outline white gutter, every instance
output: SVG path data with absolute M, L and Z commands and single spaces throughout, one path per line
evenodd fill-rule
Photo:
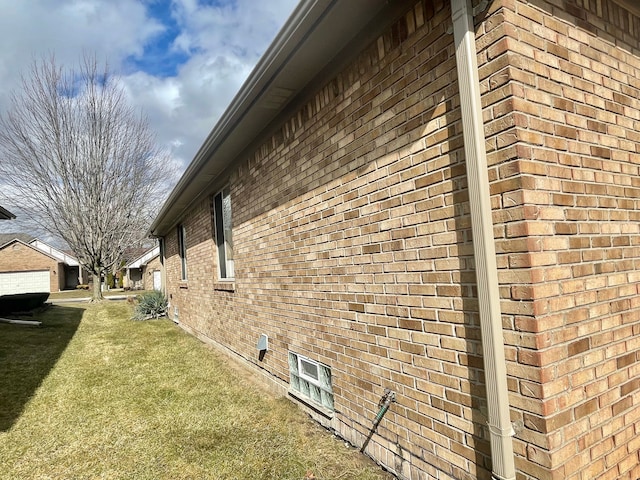
M 488 421 L 493 469 L 492 475 L 495 480 L 514 480 L 516 476 L 512 439 L 514 433 L 510 418 L 505 357 L 495 250 L 483 121 L 476 53 L 473 14 L 470 0 L 451 0 L 452 15 L 462 115 L 464 146 L 466 159 L 476 273 L 479 300 L 482 342 L 488 405 Z

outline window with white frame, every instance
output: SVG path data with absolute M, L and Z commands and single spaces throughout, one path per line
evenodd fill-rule
M 186 247 L 186 235 L 185 228 L 182 224 L 177 227 L 178 243 L 179 254 L 181 265 L 181 280 L 187 280 L 187 260 L 186 256 L 187 252 Z
M 227 187 L 214 196 L 214 219 L 216 242 L 218 253 L 219 279 L 233 279 L 235 276 L 233 247 L 232 224 L 231 202 L 230 189 Z
M 289 352 L 290 381 L 291 389 L 321 406 L 330 410 L 334 411 L 334 401 L 331 383 L 331 371 L 330 367 L 295 353 Z

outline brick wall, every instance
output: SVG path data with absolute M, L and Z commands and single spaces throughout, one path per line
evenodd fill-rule
M 146 290 L 153 290 L 154 286 L 154 281 L 153 277 L 155 271 L 161 271 L 162 267 L 159 256 L 158 256 L 147 263 L 143 270 L 143 276 L 142 280 L 143 284 L 143 288 Z
M 41 253 L 35 249 L 19 242 L 13 242 L 8 244 L 0 250 L 0 272 L 20 272 L 25 271 L 50 270 L 50 292 L 58 292 L 64 285 L 64 271 L 63 264 L 60 264 L 55 260 Z
M 288 350 L 307 356 L 332 367 L 336 411 L 329 425 L 359 447 L 367 434 L 385 387 L 398 395 L 366 451 L 403 478 L 489 479 L 491 462 L 486 423 L 486 399 L 454 49 L 448 1 L 407 3 L 407 13 L 311 98 L 276 133 L 230 171 L 236 277 L 233 283 L 218 280 L 210 198 L 203 199 L 182 219 L 186 229 L 188 280 L 181 282 L 176 230 L 165 236 L 167 291 L 184 327 L 235 354 L 285 389 L 289 379 Z M 512 413 L 518 431 L 514 441 L 519 478 L 630 478 L 638 469 L 638 332 L 638 199 L 638 70 L 637 19 L 610 2 L 496 0 L 476 20 L 480 69 Z M 256 343 L 261 333 L 269 335 L 270 351 L 259 361 Z
M 613 2 L 586 0 L 547 1 L 494 1 L 491 14 L 478 31 L 483 93 L 494 206 L 502 290 L 504 315 L 514 415 L 525 427 L 516 438 L 519 470 L 531 478 L 576 479 L 581 478 L 634 479 L 639 478 L 640 389 L 640 313 L 638 263 L 640 256 L 640 179 L 639 174 L 640 156 L 640 19 Z

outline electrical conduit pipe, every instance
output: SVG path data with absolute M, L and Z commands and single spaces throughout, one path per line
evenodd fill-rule
M 492 475 L 495 480 L 512 480 L 516 479 L 512 439 L 514 432 L 510 420 L 506 368 L 496 261 L 485 144 L 484 129 L 480 96 L 473 16 L 470 0 L 451 0 L 453 26 L 463 127 L 463 134 L 466 162 L 477 282 L 488 407 L 488 424 L 493 468 Z

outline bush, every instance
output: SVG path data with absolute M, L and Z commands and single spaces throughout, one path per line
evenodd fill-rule
M 137 303 L 134 310 L 134 314 L 132 318 L 135 320 L 145 320 L 163 317 L 167 315 L 168 303 L 166 298 L 162 292 L 156 291 L 155 291 L 142 294 L 137 297 Z

